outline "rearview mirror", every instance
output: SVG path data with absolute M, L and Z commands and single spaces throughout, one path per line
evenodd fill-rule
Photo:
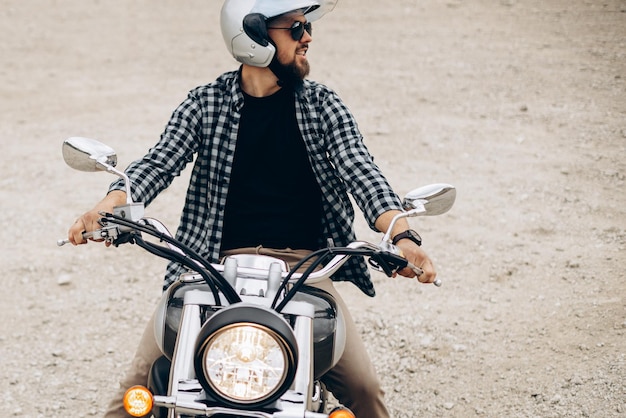
M 432 216 L 442 214 L 446 212 L 453 206 L 456 196 L 456 190 L 454 186 L 448 184 L 440 183 L 427 185 L 413 190 L 406 195 L 402 203 L 404 211 L 399 213 L 394 216 L 383 237 L 381 245 L 384 248 L 391 245 L 391 234 L 397 221 L 402 218 L 420 216 Z
M 447 184 L 439 183 L 441 184 L 433 184 L 421 187 L 413 190 L 406 195 L 403 204 L 404 211 L 409 211 L 423 207 L 424 211 L 420 215 L 432 216 L 442 214 L 448 211 L 454 204 L 456 196 L 456 190 L 454 186 Z
M 62 147 L 62 151 L 63 157 L 67 165 L 74 169 L 87 172 L 108 171 L 110 167 L 115 167 L 117 164 L 117 157 L 115 151 L 110 147 L 94 139 L 79 137 L 72 137 L 65 140 Z
M 135 206 L 141 206 L 141 212 L 133 215 L 132 219 L 139 219 L 143 214 L 143 204 L 135 204 L 132 200 L 131 185 L 128 176 L 123 172 L 116 169 L 117 161 L 117 156 L 114 150 L 107 145 L 93 139 L 81 137 L 70 137 L 64 141 L 62 148 L 63 157 L 67 165 L 74 169 L 82 171 L 91 172 L 106 171 L 114 174 L 124 180 L 127 204 L 131 211 Z

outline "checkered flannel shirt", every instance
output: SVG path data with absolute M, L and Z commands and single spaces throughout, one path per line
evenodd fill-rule
M 212 262 L 217 262 L 219 258 L 224 212 L 244 99 L 237 70 L 222 75 L 213 83 L 191 90 L 187 97 L 174 111 L 158 143 L 142 158 L 130 164 L 126 172 L 132 184 L 133 199 L 148 204 L 177 177 L 189 162 L 195 161 L 176 237 Z M 302 89 L 295 93 L 297 122 L 308 152 L 310 162 L 319 184 L 323 198 L 323 225 L 324 237 L 320 249 L 330 240 L 336 246 L 344 246 L 356 239 L 353 228 L 354 212 L 347 193 L 350 193 L 372 229 L 376 218 L 388 210 L 401 209 L 401 202 L 377 167 L 365 146 L 353 116 L 337 95 L 324 85 L 306 79 Z M 366 295 L 374 296 L 374 289 L 365 260 L 360 257 L 349 260 L 334 276 L 333 280 L 354 282 Z M 165 277 L 164 290 L 185 270 L 179 264 L 169 263 Z M 112 183 L 110 190 L 123 190 L 123 181 Z

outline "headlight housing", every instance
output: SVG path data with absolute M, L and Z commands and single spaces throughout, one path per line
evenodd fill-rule
M 208 396 L 229 406 L 240 407 L 257 408 L 271 403 L 280 397 L 290 386 L 295 375 L 297 360 L 297 343 L 292 330 L 288 323 L 274 311 L 256 305 L 238 304 L 219 311 L 204 325 L 199 334 L 196 346 L 195 365 L 196 374 Z

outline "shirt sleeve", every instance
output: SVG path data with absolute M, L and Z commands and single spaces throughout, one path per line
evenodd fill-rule
M 346 188 L 362 212 L 371 229 L 376 230 L 374 224 L 377 218 L 385 212 L 391 210 L 402 210 L 401 200 L 393 190 L 366 147 L 354 117 L 342 101 L 334 92 L 330 92 L 325 101 L 322 117 L 327 144 L 328 157 Z
M 133 200 L 143 202 L 147 205 L 162 191 L 169 186 L 175 177 L 179 175 L 188 163 L 192 161 L 199 144 L 199 133 L 201 129 L 201 108 L 193 92 L 190 92 L 187 98 L 175 109 L 160 138 L 156 145 L 149 150 L 142 158 L 131 163 L 125 171 L 130 180 Z M 109 191 L 116 190 L 124 190 L 124 181 L 120 179 L 110 185 Z

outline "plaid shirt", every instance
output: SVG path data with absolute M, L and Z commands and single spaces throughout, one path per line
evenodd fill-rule
M 244 103 L 238 71 L 222 74 L 215 82 L 192 90 L 186 99 L 175 109 L 158 143 L 142 158 L 130 164 L 126 171 L 133 186 L 133 199 L 148 204 L 177 177 L 189 162 L 195 161 L 176 237 L 212 262 L 218 262 L 225 207 L 242 108 Z M 324 241 L 322 247 L 330 240 L 337 246 L 344 246 L 356 239 L 353 228 L 354 212 L 348 196 L 349 192 L 363 213 L 370 227 L 375 230 L 374 223 L 378 216 L 389 210 L 401 208 L 401 202 L 379 170 L 365 146 L 353 116 L 337 95 L 324 85 L 306 80 L 302 89 L 295 93 L 297 122 L 308 152 L 309 160 L 318 181 L 323 199 L 323 221 Z M 367 295 L 374 296 L 374 290 L 365 261 L 360 257 L 349 260 L 332 279 L 353 282 Z M 182 266 L 170 262 L 165 276 L 164 289 L 168 287 L 183 270 Z M 122 180 L 112 183 L 110 190 L 123 190 Z

